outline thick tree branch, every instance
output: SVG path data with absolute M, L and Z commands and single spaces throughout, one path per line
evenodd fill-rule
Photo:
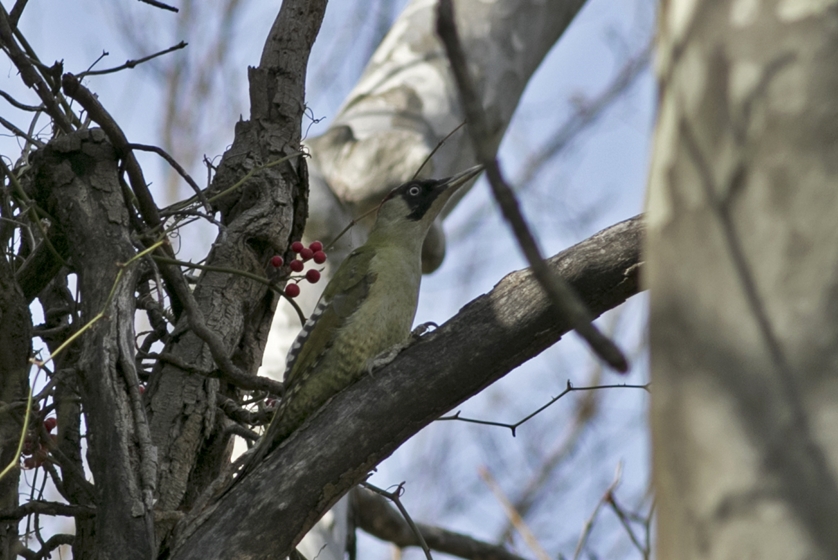
M 528 270 L 509 274 L 490 292 L 469 303 L 455 317 L 402 353 L 394 362 L 336 396 L 255 470 L 192 525 L 182 529 L 170 556 L 179 560 L 242 557 L 283 557 L 324 512 L 383 459 L 424 426 L 556 342 L 570 327 L 566 321 L 557 320 L 537 282 Z M 588 307 L 598 315 L 620 304 L 639 291 L 640 245 L 643 229 L 640 216 L 615 225 L 548 260 L 551 270 L 568 280 Z

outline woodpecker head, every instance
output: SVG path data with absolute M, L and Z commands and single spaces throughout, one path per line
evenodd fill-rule
M 377 220 L 373 230 L 386 231 L 389 236 L 397 232 L 419 237 L 419 241 L 423 240 L 426 233 L 453 193 L 480 173 L 483 169 L 483 165 L 477 165 L 446 179 L 437 180 L 427 179 L 410 181 L 392 190 L 384 199 L 379 207 Z

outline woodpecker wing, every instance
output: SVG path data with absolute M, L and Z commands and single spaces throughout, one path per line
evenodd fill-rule
M 351 252 L 340 266 L 327 286 L 315 309 L 298 335 L 287 357 L 285 381 L 287 387 L 292 386 L 302 373 L 313 367 L 333 344 L 337 333 L 346 321 L 362 304 L 368 295 L 370 285 L 375 281 L 375 274 L 370 271 L 370 263 L 374 255 L 374 250 L 363 246 Z

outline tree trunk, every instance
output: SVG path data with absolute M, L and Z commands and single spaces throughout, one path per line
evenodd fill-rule
M 661 98 L 648 203 L 647 282 L 651 292 L 652 413 L 659 558 L 834 558 L 838 547 L 838 298 L 838 189 L 838 14 L 833 3 L 671 0 L 661 8 L 658 64 Z

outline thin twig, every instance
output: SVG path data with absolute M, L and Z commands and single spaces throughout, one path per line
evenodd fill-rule
M 545 551 L 523 519 L 515 509 L 497 482 L 486 467 L 480 467 L 479 472 L 481 477 L 495 496 L 502 506 L 509 521 L 516 529 L 539 560 L 551 560 L 550 555 Z
M 33 558 L 35 560 L 45 560 L 51 557 L 54 550 L 60 546 L 65 545 L 72 545 L 75 540 L 75 535 L 58 533 L 51 536 L 47 541 L 43 543 L 42 547 Z
M 161 9 L 178 13 L 179 9 L 175 7 L 165 4 L 156 0 L 139 0 L 139 1 Z
M 412 179 L 416 179 L 416 178 L 424 167 L 431 159 L 434 155 L 444 144 L 451 136 L 463 127 L 466 123 L 466 121 L 463 121 L 448 134 L 442 139 L 441 139 L 430 153 L 425 159 L 413 175 Z
M 0 91 L 0 96 L 7 100 L 10 104 L 17 108 L 21 110 L 32 112 L 37 112 L 44 111 L 44 105 L 38 106 L 27 105 L 20 102 L 15 99 L 9 94 L 1 89 Z
M 23 81 L 29 88 L 33 88 L 44 104 L 46 112 L 51 116 L 57 127 L 66 133 L 70 133 L 73 129 L 72 125 L 60 107 L 50 88 L 27 55 L 20 47 L 14 37 L 13 28 L 4 8 L 0 4 L 0 40 L 3 44 L 8 55 L 17 68 Z
M 288 297 L 277 285 L 276 283 L 263 277 L 244 271 L 236 269 L 197 264 L 161 256 L 153 255 L 152 258 L 157 262 L 208 271 L 239 275 L 264 284 L 286 299 L 295 310 L 302 325 L 305 325 L 306 319 L 300 307 L 293 299 Z
M 52 516 L 83 517 L 89 517 L 95 515 L 97 509 L 92 506 L 73 505 L 56 502 L 33 500 L 19 506 L 11 510 L 0 511 L 0 521 L 12 521 L 19 520 L 31 514 L 38 513 Z
M 42 241 L 57 260 L 65 266 L 71 268 L 69 264 L 59 252 L 50 240 L 48 233 L 41 221 L 41 217 L 45 217 L 55 224 L 55 219 L 51 217 L 41 208 L 34 201 L 29 198 L 19 180 L 12 171 L 6 164 L 2 157 L 0 157 L 0 169 L 9 179 L 12 185 L 14 193 L 19 196 L 26 206 L 26 213 L 31 212 L 35 215 L 29 219 L 36 225 L 42 236 Z
M 263 425 L 270 423 L 275 413 L 276 408 L 264 408 L 260 410 L 251 411 L 241 407 L 236 401 L 219 393 L 216 397 L 216 405 L 232 420 L 236 422 L 248 424 L 252 426 Z
M 263 376 L 249 375 L 237 368 L 226 370 L 220 367 L 209 371 L 202 370 L 172 354 L 166 353 L 148 353 L 145 357 L 168 363 L 186 372 L 213 378 L 218 378 L 230 383 L 244 390 L 264 391 L 277 396 L 284 394 L 284 385 L 280 382 Z
M 597 355 L 617 371 L 625 373 L 628 369 L 627 360 L 619 348 L 593 325 L 591 315 L 572 288 L 560 277 L 551 273 L 521 212 L 514 194 L 502 175 L 494 150 L 491 145 L 484 112 L 468 71 L 465 55 L 455 26 L 452 0 L 440 0 L 437 11 L 437 32 L 445 47 L 457 84 L 473 144 L 479 161 L 484 165 L 494 196 L 511 228 L 521 249 L 532 269 L 533 274 L 546 293 L 555 310 L 569 321 L 573 328 L 582 336 Z
M 258 433 L 232 421 L 229 425 L 224 428 L 223 436 L 230 435 L 235 435 L 252 442 L 259 440 L 261 436 Z
M 143 151 L 147 151 L 155 153 L 159 155 L 168 162 L 171 167 L 182 177 L 193 190 L 196 196 L 208 214 L 212 214 L 212 207 L 206 198 L 203 191 L 185 169 L 169 154 L 163 149 L 157 146 L 132 143 L 128 143 L 129 148 Z
M 413 521 L 399 498 L 403 493 L 403 489 L 404 482 L 399 484 L 395 492 L 388 492 L 367 482 L 361 482 L 361 486 L 370 490 L 392 501 L 396 506 L 416 536 L 425 554 L 426 560 L 433 560 L 430 549 L 427 544 L 421 532 Z
M 120 71 L 127 69 L 132 69 L 138 65 L 171 52 L 185 48 L 189 44 L 182 40 L 181 42 L 173 46 L 148 56 L 134 60 L 128 60 L 123 64 L 119 66 L 107 69 L 99 70 L 90 70 L 82 72 L 76 75 L 79 80 L 87 76 L 103 75 Z
M 418 545 L 418 539 L 403 517 L 390 503 L 386 498 L 372 491 L 355 486 L 350 492 L 350 502 L 360 529 L 378 538 L 392 543 L 399 548 Z M 417 522 L 416 526 L 419 530 L 432 550 L 470 560 L 523 560 L 523 558 L 506 549 L 503 545 L 494 544 L 476 539 L 470 536 L 440 527 Z
M 648 67 L 650 62 L 653 46 L 653 41 L 651 41 L 627 60 L 611 83 L 596 96 L 578 104 L 574 113 L 552 136 L 546 144 L 532 155 L 528 157 L 523 166 L 524 170 L 516 182 L 520 185 L 525 185 L 531 182 L 544 166 L 549 161 L 586 127 L 595 122 L 616 99 L 625 92 Z
M 650 384 L 615 384 L 579 387 L 574 387 L 569 380 L 565 389 L 558 395 L 552 398 L 549 402 L 545 404 L 515 423 L 506 423 L 462 417 L 458 411 L 453 415 L 437 418 L 437 421 L 457 421 L 492 426 L 502 427 L 510 429 L 514 438 L 518 427 L 546 409 L 563 397 L 569 393 L 577 391 L 589 391 L 602 389 L 625 388 L 649 390 Z
M 573 555 L 573 560 L 577 560 L 584 549 L 593 527 L 599 512 L 608 499 L 608 498 L 620 483 L 622 472 L 622 465 L 618 464 L 613 481 L 606 490 L 594 509 L 590 517 L 587 519 Z
M 630 525 L 628 517 L 621 507 L 617 504 L 613 491 L 608 496 L 607 501 L 612 510 L 614 511 L 633 544 L 641 553 L 645 553 L 645 547 L 640 542 Z
M 122 159 L 140 214 L 148 227 L 153 231 L 161 227 L 160 213 L 145 181 L 142 170 L 121 128 L 90 90 L 83 86 L 75 75 L 68 73 L 62 77 L 62 88 L 67 95 L 79 102 L 93 120 L 99 124 Z M 169 295 L 175 315 L 179 316 L 184 304 L 179 300 L 186 287 L 186 283 L 180 270 L 176 267 L 162 266 L 161 272 L 169 288 Z M 158 249 L 158 254 L 174 258 L 174 253 L 167 243 Z M 148 248 L 154 241 L 149 235 L 140 235 L 142 241 Z M 141 234 L 148 233 L 140 230 Z
M 4 118 L 0 117 L 0 124 L 6 128 L 11 132 L 16 135 L 39 147 L 43 147 L 45 144 L 41 141 L 31 136 L 21 129 L 9 121 Z

